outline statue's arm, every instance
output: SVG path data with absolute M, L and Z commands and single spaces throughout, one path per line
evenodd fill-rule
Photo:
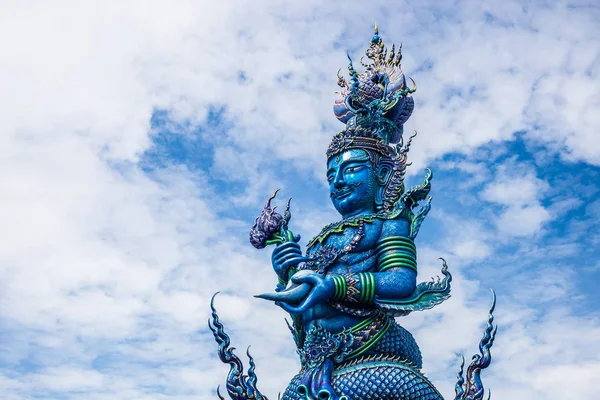
M 415 290 L 417 273 L 416 248 L 414 242 L 408 235 L 410 227 L 408 221 L 401 219 L 385 220 L 375 249 L 376 265 L 375 271 L 332 276 L 336 288 L 334 293 L 333 300 L 351 302 L 373 303 L 376 299 L 401 299 L 411 296 Z
M 376 273 L 378 285 L 377 296 L 382 299 L 395 299 L 407 297 L 413 294 L 416 287 L 417 269 L 417 256 L 416 247 L 413 240 L 407 236 L 406 228 L 407 224 L 403 220 L 387 221 L 383 234 L 377 244 L 376 251 Z
M 373 304 L 379 308 L 395 316 L 402 316 L 412 312 L 431 308 L 447 299 L 450 295 L 450 283 L 452 278 L 444 261 L 442 272 L 444 279 L 416 284 L 417 267 L 416 256 L 416 248 L 412 240 L 407 234 L 407 223 L 402 220 L 387 221 L 376 247 L 376 268 L 374 272 L 366 272 L 353 276 L 333 277 L 335 286 L 333 299 L 338 301 L 353 302 L 359 301 L 365 304 Z
M 409 231 L 409 223 L 405 220 L 386 220 L 377 234 L 378 238 L 376 246 L 376 267 L 373 271 L 341 274 L 329 274 L 325 277 L 318 274 L 313 274 L 300 277 L 295 277 L 291 280 L 296 284 L 308 283 L 311 289 L 299 306 L 292 306 L 288 304 L 280 304 L 285 310 L 291 313 L 300 313 L 317 304 L 329 301 L 348 303 L 375 304 L 377 300 L 401 300 L 409 297 L 415 292 L 417 271 L 416 264 L 416 250 L 413 241 L 407 236 Z
M 342 274 L 329 274 L 325 277 L 316 273 L 310 273 L 292 277 L 292 282 L 297 285 L 296 289 L 273 295 L 261 296 L 278 302 L 281 307 L 292 314 L 300 314 L 314 306 L 329 301 L 367 305 L 375 304 L 377 300 L 399 300 L 409 297 L 415 291 L 416 281 L 416 271 L 402 267 L 397 267 L 383 272 L 365 272 Z M 301 298 L 293 298 L 298 305 L 288 302 L 296 293 L 302 291 Z M 308 284 L 304 289 L 298 285 Z

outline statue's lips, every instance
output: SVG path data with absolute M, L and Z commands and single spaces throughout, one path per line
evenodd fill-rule
M 338 200 L 342 199 L 348 196 L 352 193 L 352 190 L 350 189 L 343 189 L 337 191 L 332 194 L 332 197 Z

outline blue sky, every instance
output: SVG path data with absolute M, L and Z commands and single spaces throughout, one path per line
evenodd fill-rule
M 293 196 L 291 226 L 305 244 L 324 224 L 339 219 L 329 201 L 325 181 L 325 150 L 332 135 L 343 128 L 332 114 L 337 69 L 347 67 L 346 50 L 358 60 L 370 41 L 375 21 L 386 44 L 403 42 L 403 71 L 416 80 L 415 111 L 404 129 L 419 132 L 411 148 L 407 184 L 418 184 L 427 166 L 433 168 L 433 206 L 418 236 L 420 281 L 439 274 L 439 257 L 445 257 L 454 276 L 452 298 L 437 308 L 400 319 L 422 347 L 425 371 L 447 398 L 452 398 L 460 352 L 468 357 L 476 351 L 494 287 L 498 297 L 496 318 L 499 328 L 490 369 L 484 372 L 484 382 L 498 399 L 586 399 L 600 396 L 595 378 L 600 377 L 600 296 L 596 288 L 600 272 L 600 145 L 595 135 L 600 129 L 600 8 L 593 2 L 373 1 L 320 2 L 158 1 L 144 2 L 6 2 L 0 20 L 0 88 L 3 93 L 0 157 L 1 190 L 0 313 L 0 391 L 2 399 L 210 399 L 229 369 L 216 359 L 216 346 L 206 325 L 210 296 L 220 289 L 216 305 L 238 350 L 252 344 L 261 390 L 274 399 L 299 366 L 282 310 L 251 296 L 274 288 L 268 250 L 257 251 L 248 244 L 248 230 L 270 193 L 281 187 L 281 202 Z

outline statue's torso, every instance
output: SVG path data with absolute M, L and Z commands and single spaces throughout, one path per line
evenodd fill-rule
M 332 232 L 321 240 L 311 243 L 307 251 L 307 258 L 315 257 L 325 248 L 341 249 L 348 248 L 359 234 L 362 238 L 348 251 L 343 251 L 325 270 L 325 277 L 335 274 L 344 274 L 364 272 L 377 272 L 377 258 L 376 249 L 378 241 L 390 235 L 399 235 L 408 236 L 410 223 L 404 219 L 393 219 L 373 218 L 372 221 L 365 221 L 362 230 L 362 236 L 360 226 L 347 225 L 330 231 L 340 231 Z M 316 325 L 321 327 L 331 332 L 336 333 L 360 323 L 365 317 L 350 314 L 337 309 L 327 302 L 313 307 L 306 311 L 301 317 L 306 330 Z

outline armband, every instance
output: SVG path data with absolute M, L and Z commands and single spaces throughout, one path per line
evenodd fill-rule
M 376 252 L 377 258 L 378 271 L 381 272 L 394 267 L 406 267 L 417 271 L 416 248 L 414 242 L 411 238 L 403 236 L 390 236 L 383 239 L 378 243 Z

